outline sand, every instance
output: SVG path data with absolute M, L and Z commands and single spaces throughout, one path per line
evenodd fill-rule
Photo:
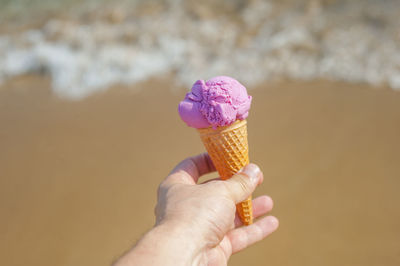
M 0 260 L 2 265 L 108 265 L 154 224 L 153 212 L 157 185 L 175 164 L 183 158 L 204 150 L 195 130 L 188 128 L 180 121 L 176 111 L 177 104 L 184 94 L 183 90 L 169 87 L 167 78 L 145 82 L 130 88 L 117 87 L 78 102 L 64 101 L 51 94 L 49 80 L 43 77 L 25 76 L 9 81 L 0 88 L 0 236 Z M 230 265 L 387 265 L 400 265 L 399 229 L 400 221 L 398 188 L 400 184 L 400 93 L 383 88 L 379 89 L 326 81 L 265 83 L 249 93 L 255 96 L 249 122 L 250 159 L 261 166 L 265 174 L 265 182 L 254 195 L 269 194 L 276 202 L 272 213 L 280 219 L 280 229 L 266 240 L 232 258 Z

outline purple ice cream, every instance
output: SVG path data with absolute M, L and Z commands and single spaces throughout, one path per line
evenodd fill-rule
M 191 92 L 187 93 L 185 99 L 180 102 L 178 110 L 183 121 L 189 126 L 195 128 L 207 128 L 211 126 L 215 128 L 232 124 L 237 120 L 243 120 L 247 118 L 251 103 L 252 97 L 248 95 L 245 87 L 236 80 L 230 77 L 224 76 L 217 76 L 205 82 L 201 80 L 196 81 L 192 87 Z

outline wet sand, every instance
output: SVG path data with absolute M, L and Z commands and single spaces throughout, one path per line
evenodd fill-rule
M 195 131 L 184 126 L 176 112 L 177 104 L 184 94 L 183 90 L 169 87 L 167 78 L 135 85 L 134 88 L 116 88 L 79 102 L 64 101 L 51 94 L 49 80 L 40 77 L 26 76 L 8 82 L 0 88 L 0 236 L 0 260 L 2 265 L 108 265 L 152 226 L 156 189 L 159 182 L 180 159 L 204 150 Z M 265 181 L 255 194 L 270 194 L 276 203 L 272 213 L 280 219 L 281 227 L 271 237 L 232 258 L 230 265 L 387 265 L 400 265 L 399 228 L 400 220 L 398 188 L 400 184 L 400 93 L 384 89 L 374 89 L 360 85 L 315 81 L 265 84 L 250 92 L 255 97 L 249 121 L 250 158 L 264 169 Z

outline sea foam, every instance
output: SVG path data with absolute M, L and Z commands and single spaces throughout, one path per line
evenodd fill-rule
M 179 84 L 189 87 L 196 79 L 205 79 L 218 75 L 230 75 L 250 87 L 264 81 L 285 78 L 308 80 L 318 78 L 389 86 L 400 91 L 400 23 L 395 10 L 400 10 L 400 1 L 337 1 L 341 4 L 324 5 L 316 1 L 300 5 L 279 5 L 275 2 L 253 1 L 236 10 L 234 19 L 205 12 L 193 15 L 179 0 L 170 0 L 164 9 L 155 14 L 132 16 L 122 13 L 119 23 L 99 18 L 84 20 L 52 19 L 40 28 L 0 36 L 0 82 L 22 74 L 35 73 L 50 75 L 54 92 L 59 95 L 71 99 L 81 99 L 93 93 L 104 90 L 115 84 L 132 84 L 164 74 L 174 74 Z

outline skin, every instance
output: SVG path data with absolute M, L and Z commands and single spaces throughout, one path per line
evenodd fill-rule
M 202 265 L 215 266 L 226 265 L 231 255 L 238 252 L 263 239 L 278 228 L 279 223 L 276 217 L 268 216 L 258 219 L 253 225 L 243 227 L 236 213 L 235 205 L 249 197 L 258 185 L 263 182 L 263 175 L 258 166 L 251 163 L 227 181 L 223 181 L 218 178 L 198 185 L 199 176 L 216 171 L 207 153 L 188 158 L 179 163 L 160 185 L 158 191 L 158 202 L 155 209 L 156 223 L 154 227 L 140 239 L 137 244 L 117 261 L 113 266 L 150 265 Z M 255 218 L 265 215 L 272 209 L 273 203 L 271 198 L 265 195 L 253 200 L 253 214 Z

